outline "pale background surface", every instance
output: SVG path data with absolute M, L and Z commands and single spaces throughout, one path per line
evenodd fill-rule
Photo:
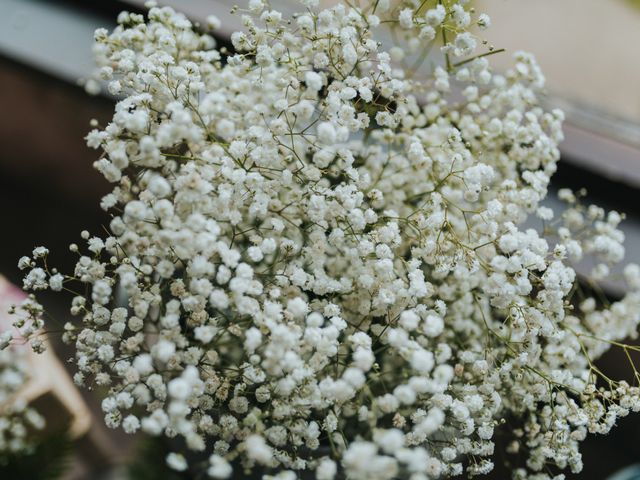
M 534 53 L 548 80 L 548 85 L 551 93 L 600 111 L 606 114 L 640 123 L 640 8 L 627 0 L 481 0 L 476 2 L 478 11 L 487 11 L 492 19 L 492 27 L 486 31 L 487 39 L 498 48 L 505 47 L 509 52 L 524 50 Z M 510 54 L 498 54 L 493 57 L 496 66 L 504 68 L 510 63 Z

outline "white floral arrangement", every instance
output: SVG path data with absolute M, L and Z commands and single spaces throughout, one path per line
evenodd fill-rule
M 30 405 L 23 394 L 25 387 L 33 377 L 33 364 L 30 360 L 32 355 L 31 348 L 42 353 L 43 344 L 33 337 L 29 347 L 18 335 L 22 331 L 29 335 L 43 328 L 44 324 L 39 318 L 42 312 L 38 304 L 26 297 L 23 292 L 0 276 L 0 339 L 0 470 L 14 458 L 34 451 L 37 444 L 37 437 L 45 427 L 45 418 L 37 409 Z M 13 324 L 14 328 L 7 328 Z
M 28 360 L 29 350 L 6 349 L 0 350 L 0 468 L 4 465 L 12 455 L 20 455 L 33 451 L 35 446 L 33 433 L 43 429 L 45 425 L 44 418 L 38 410 L 28 405 L 24 398 L 19 395 L 20 388 L 30 379 L 30 364 Z
M 106 387 L 102 407 L 108 427 L 170 438 L 175 448 L 166 461 L 176 471 L 204 469 L 215 480 L 251 472 L 271 478 L 431 479 L 490 473 L 498 437 L 515 479 L 557 479 L 582 469 L 579 444 L 590 433 L 608 433 L 618 418 L 640 409 L 640 388 L 610 378 L 593 362 L 612 346 L 635 352 L 623 339 L 635 336 L 640 318 L 640 268 L 631 264 L 623 268 L 629 291 L 621 300 L 606 304 L 582 288 L 573 266 L 587 257 L 594 257 L 593 283 L 605 277 L 624 255 L 621 214 L 583 205 L 570 190 L 559 192 L 567 208 L 558 215 L 542 204 L 558 160 L 563 114 L 539 106 L 545 80 L 532 55 L 516 52 L 512 70 L 494 73 L 489 62 L 493 50 L 481 36 L 491 21 L 461 0 L 348 2 L 322 9 L 316 0 L 303 0 L 298 15 L 284 16 L 263 0 L 252 0 L 241 13 L 244 30 L 231 35 L 233 49 L 218 48 L 209 31 L 220 26 L 216 17 L 197 29 L 183 14 L 150 4 L 147 16 L 122 12 L 114 31 L 96 30 L 94 47 L 102 79 L 119 99 L 111 123 L 88 134 L 88 145 L 102 152 L 95 166 L 115 188 L 100 203 L 113 216 L 106 239 L 83 232 L 75 271 L 65 275 L 49 267 L 44 247 L 20 260 L 26 290 L 73 291 L 71 313 L 80 319 L 65 326 L 64 340 L 75 344 L 76 384 Z M 523 226 L 536 215 L 538 230 Z

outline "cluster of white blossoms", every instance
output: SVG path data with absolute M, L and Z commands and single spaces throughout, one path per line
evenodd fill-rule
M 630 293 L 609 305 L 583 291 L 572 266 L 586 256 L 598 258 L 594 274 L 600 279 L 624 256 L 619 214 L 581 205 L 571 192 L 561 192 L 568 209 L 558 217 L 541 204 L 560 154 L 562 112 L 545 112 L 536 100 L 545 80 L 531 55 L 516 52 L 513 69 L 498 75 L 489 68 L 490 49 L 480 35 L 491 22 L 460 0 L 384 1 L 319 8 L 316 0 L 304 0 L 299 15 L 283 16 L 263 0 L 251 0 L 247 10 L 239 9 L 245 29 L 230 36 L 234 49 L 217 48 L 212 36 L 197 31 L 184 15 L 152 5 L 147 17 L 123 12 L 114 31 L 97 30 L 94 50 L 110 93 L 119 96 L 112 122 L 88 134 L 88 145 L 103 152 L 94 165 L 115 187 L 101 202 L 112 218 L 106 239 L 84 233 L 75 272 L 64 274 L 48 269 L 45 253 L 22 259 L 26 288 L 77 291 L 70 311 L 82 321 L 67 324 L 64 339 L 76 345 L 77 385 L 104 386 L 109 392 L 101 404 L 108 427 L 169 437 L 174 448 L 166 462 L 176 470 L 204 468 L 216 480 L 249 471 L 287 480 L 309 470 L 317 479 L 437 479 L 462 474 L 481 475 L 492 471 L 497 437 L 517 479 L 562 478 L 561 469 L 582 470 L 579 444 L 589 432 L 605 433 L 627 412 L 640 410 L 640 389 L 608 377 L 592 362 L 611 346 L 632 350 L 622 339 L 635 335 L 640 317 L 640 269 L 632 264 L 624 269 Z M 539 231 L 522 226 L 533 215 L 539 216 Z M 207 29 L 220 23 L 212 16 Z
M 25 399 L 21 397 L 20 391 L 30 379 L 32 365 L 28 357 L 32 354 L 25 345 L 10 345 L 13 341 L 13 334 L 11 330 L 6 330 L 0 334 L 0 466 L 7 462 L 12 456 L 21 455 L 32 451 L 35 446 L 35 433 L 43 429 L 45 425 L 44 417 L 33 407 L 28 405 Z M 23 325 L 32 323 L 21 314 L 21 320 L 16 320 L 16 326 L 25 329 Z M 24 305 L 29 305 L 33 302 L 28 299 Z M 34 338 L 35 346 L 39 351 L 39 345 Z M 42 324 L 38 323 L 37 328 L 41 328 Z
M 29 404 L 23 395 L 25 387 L 33 378 L 33 354 L 30 349 L 40 353 L 46 348 L 40 333 L 45 324 L 42 320 L 42 307 L 31 297 L 26 298 L 23 292 L 9 284 L 4 278 L 0 276 L 0 467 L 18 456 L 32 452 L 36 445 L 38 438 L 45 426 L 45 420 L 38 410 Z M 47 251 L 41 248 L 34 250 L 34 255 Z M 45 274 L 43 281 L 47 279 Z

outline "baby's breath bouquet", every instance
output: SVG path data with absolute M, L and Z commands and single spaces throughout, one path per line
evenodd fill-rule
M 497 447 L 516 479 L 560 479 L 562 470 L 581 471 L 580 443 L 588 433 L 607 433 L 619 417 L 640 409 L 640 388 L 607 377 L 593 362 L 612 346 L 632 352 L 623 339 L 635 335 L 640 317 L 640 269 L 633 264 L 623 268 L 629 293 L 611 305 L 594 299 L 580 285 L 573 266 L 587 256 L 595 258 L 594 282 L 624 259 L 619 214 L 581 204 L 571 191 L 560 191 L 567 210 L 558 214 L 541 205 L 559 157 L 563 113 L 543 110 L 538 100 L 545 81 L 531 54 L 515 53 L 513 68 L 500 74 L 489 67 L 493 50 L 481 36 L 491 21 L 461 0 L 349 1 L 322 9 L 316 0 L 303 0 L 298 14 L 284 16 L 263 0 L 251 0 L 246 9 L 237 9 L 245 28 L 231 36 L 232 48 L 218 48 L 209 31 L 219 27 L 217 18 L 196 27 L 182 14 L 150 4 L 147 16 L 122 13 L 115 31 L 97 30 L 95 48 L 101 78 L 118 100 L 112 122 L 87 134 L 88 145 L 102 152 L 94 167 L 115 187 L 100 203 L 112 216 L 107 237 L 83 234 L 75 270 L 65 275 L 49 267 L 44 247 L 20 260 L 26 290 L 74 291 L 71 313 L 80 319 L 65 326 L 64 340 L 75 345 L 76 384 L 104 386 L 103 410 L 108 427 L 168 437 L 174 451 L 165 458 L 171 468 L 217 479 L 254 473 L 268 478 L 431 479 L 490 473 Z

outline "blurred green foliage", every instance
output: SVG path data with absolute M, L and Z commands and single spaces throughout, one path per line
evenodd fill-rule
M 191 480 L 193 477 L 187 472 L 180 473 L 172 470 L 167 466 L 165 459 L 170 450 L 163 439 L 154 437 L 142 437 L 137 446 L 135 454 L 131 458 L 131 462 L 127 467 L 127 480 Z
M 7 458 L 0 465 L 0 478 L 10 480 L 56 480 L 61 478 L 71 465 L 73 450 L 73 445 L 66 432 L 47 435 L 41 440 L 33 452 L 25 455 L 14 455 Z

